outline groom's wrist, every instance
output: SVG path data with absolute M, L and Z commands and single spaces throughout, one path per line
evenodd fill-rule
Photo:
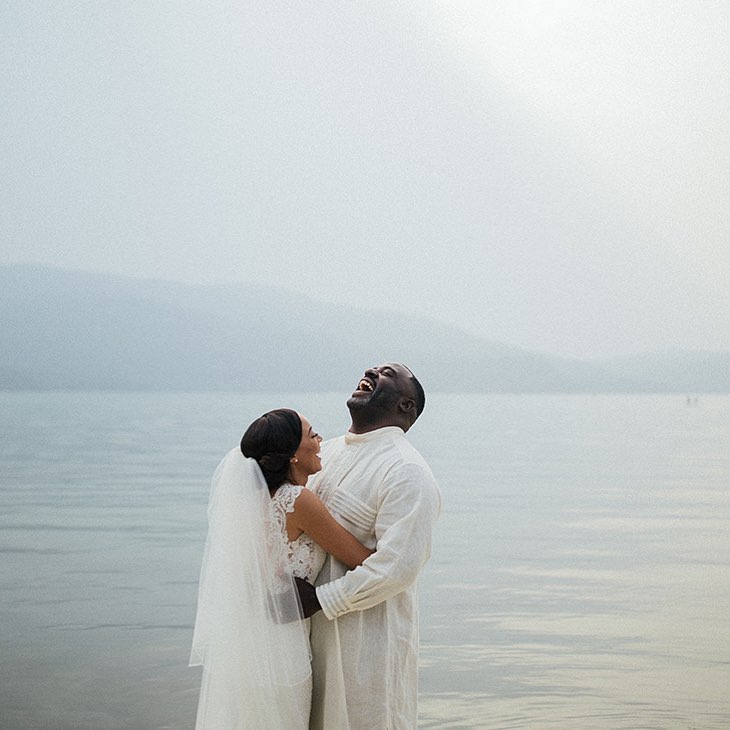
M 350 610 L 350 606 L 337 581 L 333 581 L 316 587 L 316 595 L 321 608 L 325 616 L 330 620 L 334 619 Z

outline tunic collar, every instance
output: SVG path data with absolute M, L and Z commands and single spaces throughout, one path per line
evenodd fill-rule
M 389 435 L 404 434 L 404 430 L 397 426 L 387 426 L 375 430 L 360 434 L 356 434 L 348 431 L 344 437 L 345 444 L 363 443 L 370 442 L 384 437 Z

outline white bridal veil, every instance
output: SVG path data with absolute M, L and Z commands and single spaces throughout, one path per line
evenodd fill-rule
M 213 476 L 208 513 L 208 533 L 201 572 L 197 611 L 190 665 L 203 665 L 203 676 L 196 723 L 197 730 L 226 730 L 307 727 L 311 673 L 307 624 L 303 623 L 294 581 L 286 572 L 286 548 L 273 520 L 268 489 L 258 464 L 235 448 L 226 455 Z

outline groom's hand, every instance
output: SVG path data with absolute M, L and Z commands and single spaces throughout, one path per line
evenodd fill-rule
M 298 591 L 302 609 L 303 616 L 307 619 L 322 608 L 318 600 L 314 586 L 299 577 L 294 577 Z

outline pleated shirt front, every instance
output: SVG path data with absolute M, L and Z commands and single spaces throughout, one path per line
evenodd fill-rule
M 386 427 L 364 434 L 349 434 L 322 444 L 323 469 L 314 479 L 313 487 L 335 518 L 363 543 L 377 551 L 353 572 L 329 556 L 317 580 L 317 594 L 323 610 L 312 619 L 313 683 L 312 730 L 409 730 L 417 726 L 418 615 L 416 581 L 419 572 L 430 556 L 433 525 L 440 511 L 441 497 L 430 467 L 398 427 Z

